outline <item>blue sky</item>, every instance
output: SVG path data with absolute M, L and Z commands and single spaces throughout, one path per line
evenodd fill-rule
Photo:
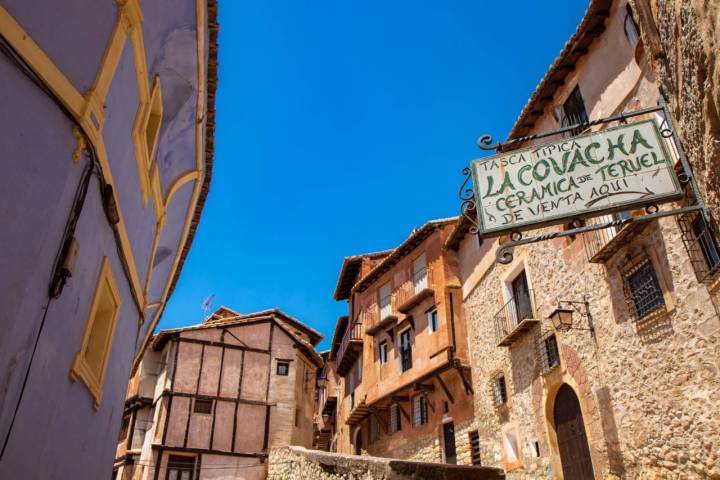
M 231 1 L 220 2 L 219 73 L 214 171 L 211 188 L 199 228 L 180 280 L 161 320 L 160 329 L 199 323 L 203 315 L 201 304 L 206 295 L 215 294 L 214 307 L 225 305 L 242 313 L 277 307 L 326 334 L 321 347 L 327 347 L 336 318 L 346 312 L 346 302 L 334 302 L 332 295 L 343 256 L 395 247 L 426 220 L 457 215 L 461 169 L 480 153 L 474 142 L 483 132 L 504 139 L 532 91 L 581 19 L 588 2 L 575 0 L 495 2 L 469 1 L 359 1 L 315 0 Z

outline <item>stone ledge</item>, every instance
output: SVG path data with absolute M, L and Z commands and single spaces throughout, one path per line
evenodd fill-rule
M 334 479 L 357 478 L 377 480 L 407 480 L 421 478 L 431 480 L 500 480 L 505 478 L 503 470 L 497 468 L 454 465 L 401 460 L 389 458 L 340 454 L 307 449 L 302 447 L 291 446 L 271 450 L 268 468 L 268 480 L 319 479 L 327 480 Z

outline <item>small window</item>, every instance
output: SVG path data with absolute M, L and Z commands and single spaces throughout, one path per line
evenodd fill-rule
M 652 263 L 649 258 L 646 258 L 624 273 L 624 283 L 626 294 L 629 298 L 629 302 L 635 313 L 636 319 L 642 319 L 653 313 L 654 313 L 665 307 L 664 297 L 654 269 Z
M 90 391 L 94 399 L 94 407 L 99 407 L 102 394 L 102 386 L 116 323 L 121 303 L 120 296 L 107 257 L 102 260 L 101 270 L 87 320 L 83 339 L 79 350 L 75 358 L 71 372 L 72 380 L 80 378 Z
M 276 374 L 282 376 L 288 376 L 289 374 L 289 362 L 285 361 L 278 361 L 277 364 L 276 370 Z
M 695 237 L 704 261 L 708 271 L 713 272 L 720 264 L 720 255 L 717 242 L 712 230 L 702 214 L 697 214 L 692 224 L 692 230 Z
M 586 124 L 589 120 L 585 107 L 584 101 L 578 84 L 576 86 L 568 97 L 563 105 L 562 113 L 561 126 L 566 127 L 573 125 L 581 125 L 565 134 L 565 136 L 574 136 L 580 134 L 586 127 L 581 124 Z
M 413 419 L 414 427 L 419 427 L 428 423 L 428 409 L 427 398 L 423 395 L 419 395 L 413 398 Z
M 430 333 L 436 332 L 438 329 L 438 312 L 436 308 L 433 308 L 433 309 L 427 312 L 427 315 L 428 325 Z
M 469 432 L 469 437 L 471 452 L 471 459 L 472 465 L 478 466 L 482 466 L 481 459 L 481 452 L 479 432 L 476 430 Z
M 448 413 L 449 411 L 449 403 L 446 399 L 443 403 L 443 411 L 444 413 Z
M 194 402 L 194 412 L 202 414 L 211 414 L 213 406 L 213 400 L 209 399 L 197 398 Z
M 531 442 L 531 446 L 535 457 L 540 457 L 540 446 L 539 441 L 536 440 Z
M 142 194 L 144 204 L 146 204 L 151 192 L 150 180 L 152 167 L 156 151 L 163 118 L 163 108 L 161 88 L 159 76 L 155 76 L 149 98 L 141 100 L 133 128 L 132 135 Z
M 400 408 L 398 404 L 393 404 L 390 406 L 389 421 L 390 425 L 389 426 L 391 433 L 395 433 L 401 431 L 401 426 L 402 428 L 401 421 Z
M 357 364 L 357 373 L 358 383 L 362 382 L 363 366 L 362 357 L 358 359 Z
M 414 292 L 418 293 L 429 287 L 428 286 L 428 273 L 426 255 L 423 253 L 413 261 L 413 278 Z
M 295 427 L 299 427 L 300 423 L 300 412 L 299 408 L 296 408 L 295 411 L 294 423 Z
M 377 419 L 373 413 L 369 418 L 369 443 L 373 443 L 379 440 L 379 424 Z
M 354 409 L 355 405 L 355 391 L 353 390 L 350 395 L 350 410 Z
M 387 341 L 382 341 L 379 345 L 379 360 L 381 364 L 383 364 L 387 363 L 388 359 L 388 345 Z
M 168 459 L 166 480 L 194 480 L 195 476 L 195 457 L 180 455 L 169 455 Z
M 507 403 L 507 394 L 506 383 L 505 378 L 503 373 L 498 373 L 494 378 L 492 384 L 492 393 L 495 406 L 499 406 L 503 405 Z
M 538 338 L 537 345 L 541 371 L 543 374 L 548 372 L 555 367 L 559 365 L 559 356 L 556 335 L 551 331 L 547 331 Z

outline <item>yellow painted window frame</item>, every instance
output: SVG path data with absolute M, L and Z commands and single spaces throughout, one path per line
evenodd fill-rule
M 159 181 L 158 171 L 154 162 L 163 119 L 163 105 L 160 78 L 155 75 L 149 98 L 141 98 L 132 131 L 132 135 L 143 203 L 145 207 L 152 192 L 152 184 Z M 158 120 L 151 123 L 151 119 Z M 152 128 L 152 132 L 147 131 Z
M 71 380 L 81 379 L 93 397 L 93 406 L 97 409 L 100 404 L 102 396 L 102 387 L 116 326 L 121 304 L 121 297 L 107 257 L 104 257 L 87 319 L 82 341 L 73 363 L 70 373 Z M 102 290 L 106 288 L 115 303 L 114 311 L 110 320 L 110 325 L 103 346 L 99 379 L 95 374 L 95 369 L 86 360 L 86 353 L 100 303 Z

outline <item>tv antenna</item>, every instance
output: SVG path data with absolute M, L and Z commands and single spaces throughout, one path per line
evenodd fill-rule
M 204 299 L 201 305 L 201 310 L 202 308 L 203 312 L 204 317 L 207 317 L 210 309 L 215 298 L 215 294 L 210 294 Z

